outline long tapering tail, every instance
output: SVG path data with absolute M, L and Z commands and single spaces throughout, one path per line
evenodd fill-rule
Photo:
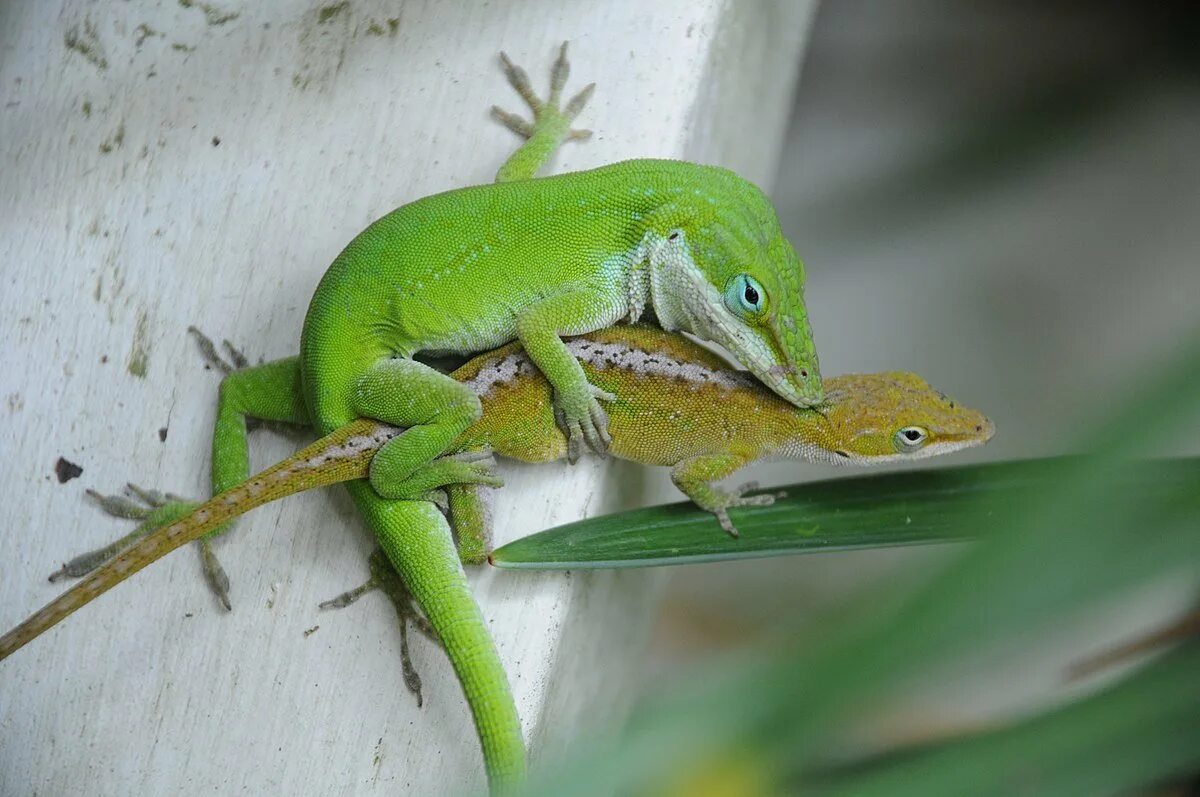
M 365 481 L 349 485 L 351 494 L 384 551 L 439 636 L 461 684 L 476 725 L 492 795 L 506 793 L 525 779 L 526 753 L 518 713 L 502 661 L 469 586 L 446 517 L 429 501 L 382 500 Z
M 332 432 L 301 451 L 203 503 L 187 515 L 155 531 L 84 577 L 71 588 L 0 638 L 0 661 L 5 658 L 80 608 L 153 562 L 233 518 L 261 505 L 305 490 L 364 477 L 373 454 L 386 442 L 400 433 L 401 429 L 371 420 L 359 419 Z

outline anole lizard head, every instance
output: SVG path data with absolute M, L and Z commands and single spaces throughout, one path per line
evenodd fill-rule
M 682 329 L 723 346 L 771 390 L 797 407 L 820 405 L 824 394 L 804 296 L 805 267 L 784 235 L 769 199 L 754 185 L 723 169 L 704 169 L 705 178 L 659 209 L 646 243 L 650 265 L 651 296 L 659 322 L 665 329 Z
M 814 459 L 813 447 L 823 449 L 825 453 L 815 457 L 834 464 L 877 464 L 931 457 L 986 443 L 994 435 L 995 427 L 988 418 L 976 410 L 963 406 L 931 386 L 916 374 L 905 372 L 888 372 L 876 374 L 852 374 L 827 379 L 825 383 L 827 405 L 807 417 L 814 424 L 784 447 L 786 456 L 802 456 L 806 459 Z

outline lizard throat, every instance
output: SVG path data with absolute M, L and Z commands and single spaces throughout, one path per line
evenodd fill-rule
M 721 302 L 720 296 L 685 250 L 670 245 L 669 240 L 654 232 L 648 232 L 639 247 L 648 266 L 645 270 L 650 303 L 661 327 L 668 331 L 682 330 L 711 341 L 717 330 L 716 319 L 710 317 L 711 313 L 697 312 L 696 308 L 714 307 L 713 302 Z

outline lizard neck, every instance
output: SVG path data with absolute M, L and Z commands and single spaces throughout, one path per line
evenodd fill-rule
M 828 422 L 814 409 L 801 410 L 793 408 L 793 423 L 789 432 L 771 451 L 767 458 L 773 461 L 802 461 L 811 463 L 841 466 L 854 464 L 846 454 L 830 447 L 833 442 Z
M 717 335 L 713 317 L 702 310 L 712 303 L 721 301 L 720 295 L 699 270 L 685 247 L 681 246 L 671 234 L 665 235 L 651 229 L 645 234 L 638 248 L 643 261 L 649 300 L 661 327 L 668 331 L 680 330 L 692 333 L 706 340 L 713 340 Z
M 652 305 L 652 279 L 649 267 L 649 262 L 645 249 L 645 239 L 628 256 L 628 270 L 626 280 L 627 319 L 628 323 L 636 323 L 641 319 L 648 303 Z

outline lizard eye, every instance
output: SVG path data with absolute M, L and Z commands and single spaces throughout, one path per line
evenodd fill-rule
M 923 447 L 928 438 L 928 434 L 926 430 L 918 426 L 908 426 L 897 431 L 894 436 L 894 443 L 897 450 L 902 453 L 911 453 Z
M 745 273 L 732 279 L 726 289 L 725 299 L 727 305 L 732 312 L 739 315 L 757 315 L 763 311 L 766 300 L 765 292 L 759 282 Z

